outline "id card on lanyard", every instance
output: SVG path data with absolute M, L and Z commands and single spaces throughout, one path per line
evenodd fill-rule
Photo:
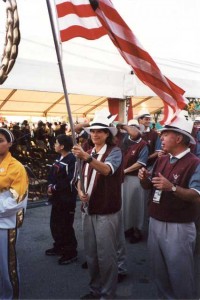
M 154 203 L 160 204 L 161 194 L 162 196 L 162 190 L 158 190 L 156 189 L 154 193 L 153 200 Z M 172 168 L 168 169 L 168 172 L 165 172 L 164 176 L 167 178 L 169 178 L 169 174 L 171 173 L 174 168 L 176 164 L 177 163 L 174 163 Z M 166 167 L 167 163 L 166 161 L 164 168 L 162 169 L 166 170 Z
M 153 202 L 159 204 L 160 203 L 161 193 L 162 195 L 162 190 L 155 190 L 153 198 Z

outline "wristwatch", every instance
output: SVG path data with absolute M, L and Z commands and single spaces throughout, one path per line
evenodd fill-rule
M 173 191 L 171 192 L 176 192 L 177 188 L 176 185 L 173 185 L 171 189 Z
M 88 163 L 92 162 L 93 158 L 94 157 L 90 156 L 84 161 L 87 163 Z

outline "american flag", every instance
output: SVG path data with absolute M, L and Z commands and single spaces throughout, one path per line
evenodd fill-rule
M 169 124 L 176 116 L 187 104 L 187 98 L 183 97 L 184 91 L 163 75 L 155 62 L 145 49 L 141 45 L 137 38 L 116 10 L 110 0 L 66 0 L 56 0 L 57 5 L 58 17 L 59 19 L 71 15 L 70 23 L 64 24 L 64 18 L 63 20 L 61 30 L 61 37 L 65 35 L 65 39 L 61 40 L 67 40 L 73 37 L 80 36 L 88 39 L 87 34 L 84 34 L 84 30 L 76 33 L 72 37 L 72 30 L 68 36 L 67 31 L 71 26 L 73 29 L 73 25 L 79 18 L 79 25 L 81 21 L 81 28 L 88 28 L 88 24 L 91 24 L 90 30 L 92 30 L 92 22 L 89 20 L 95 17 L 95 24 L 97 19 L 99 20 L 99 25 L 98 29 L 101 28 L 103 35 L 106 32 L 118 50 L 121 55 L 132 68 L 137 76 L 142 82 L 153 90 L 164 102 L 164 119 L 160 122 L 163 124 Z M 68 9 L 61 8 L 65 6 Z M 94 26 L 93 29 L 98 28 Z
M 108 33 L 103 27 L 91 6 L 89 0 L 56 0 L 56 7 L 58 19 L 59 28 L 60 32 L 60 40 L 63 42 L 71 39 L 75 37 L 82 37 L 91 40 L 95 40 Z

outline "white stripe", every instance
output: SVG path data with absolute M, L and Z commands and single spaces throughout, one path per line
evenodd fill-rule
M 171 107 L 169 105 L 168 107 L 168 112 L 167 119 L 165 121 L 164 125 L 170 125 L 171 124 L 171 120 L 179 114 L 181 110 L 179 109 L 177 109 L 175 113 L 173 111 Z
M 109 0 L 100 0 L 100 2 L 101 2 L 112 8 L 114 8 L 114 7 L 111 1 Z
M 109 165 L 111 169 L 111 173 L 114 174 L 115 171 L 111 163 L 107 162 L 104 163 L 108 165 Z
M 121 54 L 133 68 L 137 68 L 152 75 L 156 78 L 162 81 L 172 92 L 173 93 L 175 93 L 175 92 L 170 86 L 165 76 L 158 70 L 153 68 L 152 64 L 147 61 L 130 54 L 118 48 L 118 50 Z M 132 39 L 132 44 L 134 43 L 142 49 L 145 50 L 139 44 L 137 40 L 130 37 L 133 37 L 133 33 L 128 30 L 126 30 L 121 26 L 107 18 L 104 14 L 103 16 L 111 28 L 111 30 L 115 36 L 117 36 L 121 38 L 126 42 L 127 36 L 123 36 L 126 34 L 129 35 L 129 41 L 130 43 Z M 168 94 L 162 90 L 157 88 L 149 83 L 150 82 L 145 82 L 144 79 L 143 80 L 146 84 L 148 86 L 158 95 L 166 101 L 171 105 L 175 107 L 177 107 L 177 101 L 169 94 Z M 179 101 L 187 103 L 186 99 L 181 95 L 177 93 L 176 93 L 176 97 L 179 98 Z M 98 9 L 98 13 L 99 15 L 99 11 Z
M 166 86 L 167 86 L 171 89 L 165 77 L 159 70 L 160 69 L 155 69 L 153 65 L 147 61 L 130 54 L 117 47 L 122 56 L 125 57 L 125 58 L 130 65 L 148 73 L 159 79 L 164 82 Z M 101 14 L 106 21 L 108 23 L 112 33 L 117 37 L 118 37 L 122 39 L 126 42 L 132 43 L 133 47 L 137 46 L 138 47 L 142 50 L 146 52 L 146 50 L 140 44 L 137 39 L 131 31 L 107 18 L 104 14 Z
M 91 194 L 94 184 L 97 171 L 94 169 L 93 168 L 92 174 L 89 185 L 87 191 L 88 196 L 89 196 L 90 198 Z M 103 155 L 103 154 L 100 155 L 99 153 L 97 160 L 100 161 Z
M 131 43 L 135 45 L 145 51 L 146 51 L 140 43 L 136 37 L 131 30 L 127 27 L 122 26 L 120 25 L 108 18 L 106 16 L 101 10 L 97 9 L 96 12 L 108 25 L 111 32 L 115 35 L 121 38 L 122 39 L 126 40 Z
M 162 90 L 151 84 L 147 80 L 145 81 L 145 73 L 143 78 L 141 78 L 144 83 L 148 86 L 158 95 L 166 102 L 168 103 L 177 110 L 178 108 L 178 104 L 182 102 L 183 103 L 187 104 L 187 101 L 180 93 L 175 91 L 170 85 L 167 79 L 161 72 L 158 67 L 155 66 L 149 62 L 144 59 L 138 58 L 133 55 L 129 54 L 123 50 L 123 46 L 119 44 L 119 46 L 121 49 L 117 47 L 119 52 L 122 56 L 133 68 L 139 68 L 142 72 L 146 72 L 152 75 L 160 80 L 169 88 L 169 92 L 167 93 Z M 122 39 L 126 42 L 132 43 L 132 47 L 136 46 L 143 50 L 148 54 L 144 48 L 139 44 L 139 42 L 133 33 L 128 27 L 127 25 L 123 26 L 120 25 L 114 21 L 106 17 L 103 11 L 99 7 L 96 12 L 100 18 L 102 18 L 107 25 L 106 25 L 109 29 L 108 35 L 115 44 L 115 38 L 118 37 Z M 100 0 L 100 4 L 103 3 L 109 7 L 114 8 L 111 1 L 107 0 Z M 149 56 L 152 60 L 152 62 L 156 65 L 152 58 Z
M 94 169 L 93 169 L 89 185 L 87 190 L 88 175 L 89 165 L 87 162 L 84 174 L 84 186 L 85 190 L 89 197 L 91 196 L 91 194 L 94 184 L 97 171 Z M 98 154 L 97 160 L 100 161 L 101 161 L 103 155 L 106 151 L 107 147 L 106 143 L 103 148 L 100 150 L 101 154 L 96 153 Z
M 142 165 L 146 166 L 146 163 L 142 162 L 139 160 L 136 162 Z
M 179 97 L 182 102 L 184 98 L 179 94 L 175 93 L 175 91 L 171 89 L 171 88 L 166 79 L 164 76 L 156 76 L 158 75 L 162 75 L 159 71 L 157 72 L 153 70 L 152 71 L 151 64 L 150 64 L 144 61 L 143 60 L 144 63 L 142 66 L 142 60 L 140 59 L 139 59 L 132 61 L 130 57 L 134 57 L 132 55 L 128 55 L 128 53 L 126 56 L 127 60 L 133 68 L 135 67 L 154 76 L 156 78 L 163 82 L 169 89 L 172 93 L 176 94 L 177 99 Z M 142 79 L 144 84 L 145 83 L 148 86 L 160 97 L 164 100 L 171 104 L 169 105 L 177 106 L 178 103 L 177 102 L 170 94 L 160 89 L 153 85 L 148 81 L 148 82 L 143 79 Z M 139 60 L 140 62 L 139 64 L 138 62 Z M 136 61 L 136 65 L 135 63 Z M 149 66 L 149 70 L 148 68 Z
M 66 164 L 66 173 L 68 176 L 68 164 Z
M 87 188 L 88 176 L 87 178 L 88 174 L 89 164 L 87 163 L 85 167 L 84 176 L 84 189 L 86 193 Z
M 134 67 L 139 69 L 142 71 L 150 74 L 156 78 L 160 80 L 171 90 L 171 88 L 166 78 L 167 77 L 164 77 L 160 71 L 152 67 L 152 64 L 147 61 L 130 54 L 124 51 L 121 51 L 118 47 L 118 49 L 121 53 L 122 56 L 124 56 L 128 63 L 134 68 Z
M 177 106 L 178 104 L 171 95 L 156 87 L 148 83 L 148 85 L 156 94 L 160 96 L 160 98 L 161 98 L 168 103 L 173 106 L 177 109 L 179 107 Z M 177 98 L 179 97 L 179 94 L 176 94 Z M 183 99 L 185 98 L 181 96 Z M 145 81 L 144 82 L 145 84 Z
M 171 89 L 166 79 L 163 75 L 159 70 L 153 68 L 152 64 L 147 61 L 130 54 L 117 47 L 122 56 L 126 58 L 127 62 L 134 67 L 136 67 L 146 72 L 151 74 L 155 77 L 162 80 L 167 86 Z M 110 30 L 115 36 L 120 38 L 127 42 L 131 43 L 134 46 L 132 47 L 136 46 L 140 48 L 146 52 L 142 46 L 138 41 L 132 32 L 124 27 L 119 25 L 106 17 L 102 12 L 101 17 L 108 23 L 111 30 Z M 98 9 L 98 13 L 100 16 L 99 10 Z
M 93 17 L 80 18 L 78 15 L 74 14 L 69 14 L 69 15 L 62 17 L 58 19 L 59 25 L 59 29 L 62 30 L 63 30 L 69 27 L 77 25 L 88 29 L 92 29 L 102 27 L 102 26 L 99 20 L 95 16 Z
M 69 165 L 68 164 L 63 162 L 59 160 L 57 160 L 59 163 L 65 166 Z
M 160 96 L 161 100 L 162 99 L 172 106 L 176 107 L 177 109 L 177 103 L 172 96 L 167 93 L 166 93 L 162 90 L 148 83 L 148 85 L 156 94 Z

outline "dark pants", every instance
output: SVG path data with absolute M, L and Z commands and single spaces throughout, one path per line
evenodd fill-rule
M 66 203 L 61 202 L 61 203 L 52 204 L 52 207 L 50 221 L 50 225 L 52 236 L 55 242 L 54 243 L 54 247 L 56 251 L 60 251 L 65 255 L 67 255 L 76 254 L 77 244 L 77 242 L 73 226 L 75 210 L 75 204 L 73 209 L 72 206 L 74 205 L 70 205 L 70 209 Z

